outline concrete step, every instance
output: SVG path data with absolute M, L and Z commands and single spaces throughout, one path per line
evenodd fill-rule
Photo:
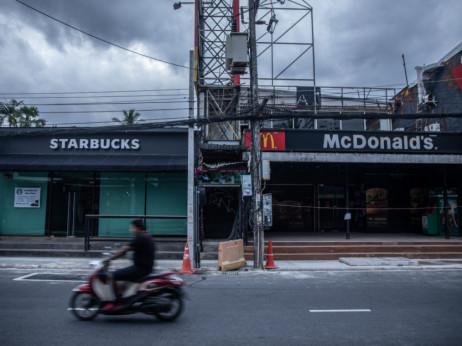
M 218 258 L 218 250 L 220 241 L 208 240 L 203 240 L 202 243 L 201 260 L 217 260 Z
M 304 253 L 280 254 L 272 254 L 277 266 L 277 261 L 314 260 L 337 260 L 342 257 L 402 257 L 412 259 L 462 259 L 462 253 L 452 253 L 448 252 L 440 253 L 387 253 L 381 252 L 383 253 L 335 253 L 331 254 L 325 253 L 312 253 L 308 254 Z M 254 257 L 253 254 L 245 254 L 246 261 L 253 261 Z M 264 256 L 264 261 L 268 260 L 266 253 Z
M 306 246 L 323 246 L 327 245 L 329 246 L 366 245 L 462 245 L 462 241 L 454 239 L 444 240 L 431 240 L 426 241 L 352 241 L 348 240 L 342 241 L 272 241 L 272 246 L 297 246 L 301 247 Z M 254 242 L 250 239 L 247 246 L 253 246 Z M 269 246 L 269 241 L 265 241 L 265 246 Z
M 98 250 L 90 250 L 86 252 L 83 250 L 59 249 L 0 249 L 0 257 L 62 257 L 99 258 L 103 258 L 106 251 Z M 156 251 L 156 259 L 174 259 L 183 260 L 183 252 L 169 251 Z
M 76 250 L 84 250 L 84 246 L 83 241 L 80 243 L 74 243 L 76 242 L 68 243 L 62 243 L 38 242 L 34 243 L 30 242 L 31 243 L 19 242 L 0 242 L 0 249 L 6 250 L 23 249 L 38 250 L 42 249 L 47 250 L 55 249 L 57 250 L 61 249 Z
M 462 258 L 462 241 L 452 239 L 449 241 L 441 240 L 406 242 L 393 241 L 385 242 L 332 241 L 303 242 L 289 241 L 272 241 L 274 260 L 335 260 L 341 257 L 395 257 L 418 258 Z M 35 238 L 1 237 L 0 242 L 0 256 L 51 257 L 78 257 L 101 258 L 105 252 L 112 252 L 129 242 L 130 238 L 108 240 L 104 239 L 92 239 L 90 251 L 85 252 L 83 238 L 55 238 L 39 237 Z M 185 239 L 156 239 L 156 259 L 183 260 Z M 218 248 L 220 241 L 206 240 L 202 242 L 201 260 L 218 260 Z M 244 251 L 246 260 L 253 260 L 253 242 L 250 241 L 248 245 L 244 247 Z M 268 240 L 265 244 L 265 255 L 268 251 Z
M 272 241 L 273 256 L 275 260 L 335 260 L 342 257 L 394 257 L 417 258 L 462 258 L 462 242 L 457 240 L 449 242 L 445 241 L 431 240 L 433 241 L 399 242 L 323 242 L 308 242 Z M 244 247 L 244 252 L 246 260 L 253 260 L 253 242 L 249 242 L 249 245 Z M 265 242 L 265 258 L 268 251 L 268 246 L 269 242 Z
M 129 243 L 130 239 L 124 239 L 108 241 L 104 240 L 96 241 L 92 241 L 90 245 L 90 250 L 84 252 L 84 242 L 83 238 L 78 238 L 63 240 L 67 238 L 60 239 L 52 238 L 42 238 L 32 239 L 28 238 L 20 239 L 3 239 L 0 242 L 0 256 L 25 257 L 79 257 L 102 258 L 104 253 L 112 252 Z M 170 240 L 162 239 L 156 241 L 156 259 L 183 259 L 185 240 Z
M 69 257 L 73 257 L 86 258 L 84 257 L 93 258 L 102 258 L 102 252 L 98 251 L 89 251 L 85 252 L 84 250 L 60 249 L 0 249 L 0 256 L 7 257 Z
M 272 245 L 273 254 L 308 253 L 374 253 L 388 252 L 397 253 L 422 253 L 445 252 L 458 252 L 462 253 L 462 245 L 415 245 L 415 246 L 407 244 L 408 245 L 348 245 L 316 246 L 318 245 L 310 246 L 286 246 Z M 253 253 L 253 247 L 246 246 L 243 251 L 246 253 Z M 268 250 L 268 247 L 265 247 L 265 254 Z

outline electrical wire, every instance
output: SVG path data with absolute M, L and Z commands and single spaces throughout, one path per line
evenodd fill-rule
M 123 113 L 123 110 L 89 110 L 87 111 L 40 111 L 40 114 L 80 114 L 99 113 Z M 189 110 L 189 108 L 166 108 L 162 109 L 161 108 L 157 109 L 136 109 L 137 112 L 148 112 L 167 111 L 174 111 Z
M 122 90 L 100 91 L 81 91 L 59 92 L 27 92 L 5 93 L 0 92 L 0 94 L 5 95 L 48 95 L 77 94 L 87 94 L 92 93 L 96 94 L 107 93 L 122 93 L 155 92 L 171 91 L 190 90 L 187 88 L 169 88 L 167 89 L 151 89 L 129 90 Z
M 45 103 L 25 104 L 28 106 L 77 106 L 100 105 L 116 105 L 139 104 L 165 104 L 165 103 L 169 104 L 188 103 L 190 100 L 178 99 L 174 99 L 166 101 L 160 100 L 155 101 L 147 100 L 137 100 L 123 101 L 101 102 L 85 102 L 63 103 Z
M 143 95 L 145 94 L 125 95 L 105 95 L 83 96 L 32 96 L 26 97 L 22 96 L 16 97 L 10 97 L 15 99 L 19 98 L 24 99 L 83 99 L 114 98 L 120 98 L 127 97 L 125 98 L 138 97 L 170 97 L 168 96 L 175 97 L 187 97 L 190 95 L 185 93 L 186 94 L 173 94 L 155 95 L 151 94 Z
M 168 121 L 160 120 L 157 122 L 146 123 L 126 126 L 116 125 L 92 128 L 76 128 L 67 131 L 74 134 L 79 133 L 85 134 L 90 133 L 104 131 L 121 131 L 122 129 L 139 130 L 145 130 L 158 128 L 179 127 L 183 127 L 196 125 L 200 126 L 218 122 L 245 120 L 257 120 L 262 119 L 258 116 L 248 115 L 252 110 L 248 110 L 235 114 L 229 114 L 225 116 L 218 116 L 206 118 L 192 119 L 180 118 L 180 120 Z M 3 128 L 0 132 L 0 137 L 26 135 L 28 136 L 54 132 L 54 128 L 50 127 L 43 127 L 41 128 L 34 128 L 32 132 L 25 130 L 25 128 Z M 413 113 L 396 116 L 399 118 L 411 119 L 422 118 L 433 118 L 444 117 L 462 118 L 462 113 L 440 114 L 417 114 Z M 366 116 L 369 118 L 375 118 L 380 119 L 384 117 L 384 114 L 379 114 L 372 113 L 368 114 L 357 114 L 352 117 L 357 118 L 362 118 Z M 279 119 L 280 115 L 276 117 L 273 115 L 264 120 L 269 120 L 273 118 Z M 312 118 L 319 118 L 319 115 L 311 114 Z M 334 118 L 336 114 L 331 114 L 329 118 Z M 459 134 L 462 132 L 450 132 Z M 100 123 L 109 123 L 107 122 L 97 122 Z

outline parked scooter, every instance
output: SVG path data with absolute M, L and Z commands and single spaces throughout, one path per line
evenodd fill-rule
M 81 320 L 93 320 L 98 314 L 113 315 L 123 315 L 141 312 L 146 314 L 155 316 L 163 321 L 173 321 L 179 316 L 183 308 L 183 293 L 181 287 L 185 284 L 184 280 L 176 276 L 174 272 L 170 271 L 147 275 L 136 282 L 118 282 L 117 286 L 121 288 L 120 297 L 116 299 L 113 283 L 108 273 L 108 264 L 106 263 L 93 272 L 90 276 L 87 284 L 80 285 L 73 289 L 69 308 L 75 316 Z M 114 308 L 106 309 L 108 302 L 115 302 Z

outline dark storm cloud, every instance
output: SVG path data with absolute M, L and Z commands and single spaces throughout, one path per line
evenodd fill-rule
M 310 4 L 314 8 L 315 40 L 318 79 L 321 84 L 356 85 L 385 85 L 405 82 L 401 54 L 405 54 L 411 77 L 415 65 L 435 62 L 462 40 L 462 32 L 460 16 L 462 5 L 459 0 L 432 1 L 428 0 L 385 1 L 377 0 L 347 0 L 339 1 L 311 0 Z M 109 41 L 127 47 L 141 42 L 147 50 L 142 53 L 182 65 L 188 65 L 188 50 L 193 48 L 193 6 L 183 6 L 180 11 L 172 11 L 173 0 L 139 0 L 135 1 L 119 0 L 84 0 L 74 1 L 52 0 L 23 0 L 32 6 L 69 24 Z M 110 46 L 66 27 L 12 0 L 1 1 L 0 11 L 12 14 L 25 24 L 34 27 L 44 35 L 49 45 L 63 51 L 68 44 L 77 45 L 89 44 L 101 51 L 109 50 Z M 241 1 L 245 6 L 247 1 Z
M 73 1 L 53 0 L 24 0 L 23 2 L 46 14 L 72 26 L 105 40 L 124 47 L 141 42 L 149 48 L 150 52 L 142 52 L 148 55 L 156 53 L 155 57 L 172 59 L 171 61 L 180 64 L 188 63 L 188 54 L 179 55 L 181 49 L 187 44 L 192 46 L 193 38 L 185 26 L 186 17 L 192 15 L 193 11 L 173 11 L 172 2 L 167 0 L 153 1 L 106 0 L 102 1 L 86 0 Z M 96 49 L 105 50 L 111 48 L 108 44 L 94 39 L 55 21 L 15 1 L 8 1 L 8 9 L 17 13 L 30 25 L 44 34 L 48 43 L 60 50 L 68 43 L 79 45 L 83 41 L 89 41 Z M 178 44 L 172 46 L 172 42 Z M 174 61 L 180 57 L 180 61 Z
M 318 62 L 317 76 L 323 84 L 378 86 L 383 85 L 405 84 L 401 55 L 405 54 L 409 77 L 412 81 L 415 77 L 414 66 L 436 62 L 462 40 L 462 23 L 460 16 L 462 5 L 461 1 L 445 0 L 441 1 L 417 0 L 396 1 L 348 0 L 344 1 L 311 1 L 314 8 L 316 46 Z
M 307 0 L 313 8 L 316 69 L 316 84 L 323 86 L 396 86 L 399 90 L 405 83 L 401 54 L 405 54 L 409 81 L 415 80 L 414 66 L 435 63 L 462 41 L 462 2 L 458 0 Z M 188 88 L 189 70 L 138 56 L 97 40 L 65 26 L 12 0 L 0 0 L 0 95 L 3 99 L 8 92 L 95 91 Z M 173 10 L 173 0 L 22 0 L 39 10 L 62 21 L 103 39 L 150 56 L 184 66 L 189 66 L 189 52 L 194 46 L 193 35 L 194 31 L 193 6 L 184 6 L 178 11 Z M 290 73 L 305 76 L 307 71 L 289 69 Z M 283 17 L 276 30 L 284 29 Z M 241 0 L 241 5 L 247 6 L 247 0 Z M 40 111 L 46 111 L 47 107 L 39 107 Z M 106 115 L 109 120 L 114 114 Z M 278 72 L 282 66 L 276 66 Z

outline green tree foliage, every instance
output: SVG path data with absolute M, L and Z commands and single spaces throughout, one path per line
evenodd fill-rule
M 4 126 L 3 125 L 4 122 L 8 123 L 9 127 L 16 127 L 18 124 L 18 120 L 20 117 L 20 113 L 19 108 L 23 105 L 23 101 L 17 101 L 13 99 L 13 100 L 4 103 L 0 103 L 0 126 Z
M 6 121 L 9 127 L 42 127 L 46 125 L 46 120 L 39 118 L 39 112 L 36 107 L 32 107 L 24 106 L 23 101 L 16 101 L 14 99 L 8 102 L 0 103 L 0 127 Z
M 124 117 L 125 118 L 121 120 L 117 118 L 116 117 L 112 118 L 112 121 L 120 123 L 122 125 L 132 125 L 142 121 L 144 120 L 136 120 L 142 115 L 138 112 L 134 112 L 136 111 L 133 109 L 128 110 L 130 111 L 123 111 Z
M 38 117 L 39 116 L 39 112 L 37 108 L 35 107 L 21 107 L 20 112 L 19 126 L 22 127 L 42 127 L 46 124 L 45 120 Z

